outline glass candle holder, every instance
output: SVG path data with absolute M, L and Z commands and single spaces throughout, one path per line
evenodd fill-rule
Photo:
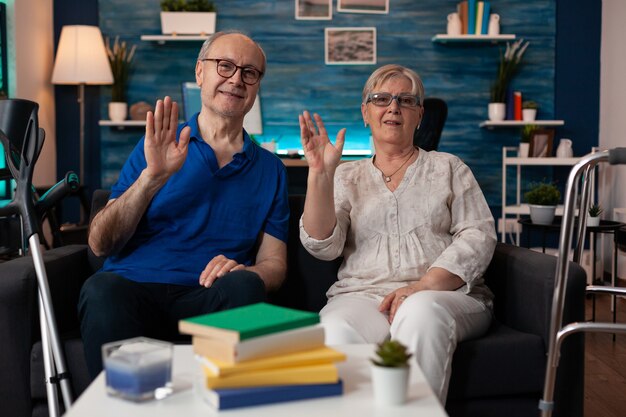
M 138 402 L 162 397 L 161 392 L 171 387 L 172 352 L 173 348 L 172 343 L 157 340 L 143 337 L 139 337 L 108 343 L 102 346 L 103 361 L 105 373 L 107 394 L 117 397 Z

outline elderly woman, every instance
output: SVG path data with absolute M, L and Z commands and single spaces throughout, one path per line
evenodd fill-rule
M 299 118 L 302 143 L 309 169 L 305 208 L 300 223 L 300 238 L 306 249 L 318 259 L 329 260 L 343 256 L 337 282 L 327 291 L 328 303 L 320 313 L 329 344 L 360 343 L 379 343 L 389 336 L 408 346 L 440 401 L 445 404 L 454 350 L 459 341 L 480 336 L 489 328 L 492 315 L 492 294 L 481 278 L 490 261 L 496 244 L 494 221 L 484 197 L 470 169 L 458 158 L 450 154 L 424 151 L 413 146 L 413 135 L 423 116 L 424 86 L 415 71 L 397 65 L 386 65 L 376 70 L 368 79 L 363 90 L 361 109 L 364 124 L 370 128 L 376 151 L 374 158 L 339 164 L 345 137 L 345 128 L 338 132 L 334 146 L 330 141 L 321 117 L 304 112 Z

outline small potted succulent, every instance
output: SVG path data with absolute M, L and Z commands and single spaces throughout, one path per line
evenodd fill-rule
M 524 101 L 522 104 L 522 117 L 523 121 L 527 122 L 531 122 L 536 120 L 536 117 L 538 109 L 538 105 L 536 102 L 532 101 Z
M 529 205 L 531 219 L 533 223 L 543 225 L 548 225 L 552 224 L 556 211 L 556 207 L 560 200 L 561 194 L 555 184 L 544 182 L 538 182 L 536 183 L 532 183 L 529 191 L 524 194 L 525 199 Z
M 406 402 L 410 367 L 408 360 L 412 355 L 407 352 L 407 348 L 401 343 L 395 340 L 388 339 L 377 345 L 376 358 L 372 360 L 372 381 L 374 389 L 376 403 L 380 405 L 398 405 Z
M 530 139 L 532 136 L 533 132 L 537 129 L 537 125 L 525 125 L 522 129 L 521 133 L 520 144 L 518 154 L 518 156 L 524 158 L 529 156 L 529 151 Z
M 216 9 L 214 3 L 209 0 L 161 0 L 161 19 L 162 33 L 169 35 L 209 35 L 215 33 L 216 19 Z
M 600 205 L 596 204 L 592 204 L 588 211 L 587 222 L 587 226 L 590 227 L 595 227 L 599 226 L 600 222 L 600 215 L 603 211 L 603 209 Z
M 137 45 L 130 46 L 125 41 L 121 41 L 116 36 L 112 46 L 110 40 L 106 38 L 106 49 L 113 76 L 112 95 L 109 105 L 109 118 L 113 121 L 120 122 L 126 119 L 128 111 L 127 97 L 126 92 L 128 81 L 132 67 L 132 63 Z

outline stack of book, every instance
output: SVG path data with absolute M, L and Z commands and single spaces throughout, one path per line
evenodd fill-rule
M 486 0 L 463 0 L 457 4 L 457 11 L 461 20 L 462 26 L 462 34 L 477 35 L 484 35 L 488 34 L 488 28 L 491 9 L 490 1 Z
M 319 324 L 319 314 L 281 307 L 265 303 L 255 304 L 189 318 L 179 321 L 179 330 L 183 333 L 192 335 L 193 350 L 201 362 L 204 374 L 204 385 L 203 396 L 215 409 L 225 409 L 310 398 L 316 398 L 342 394 L 342 386 L 335 363 L 346 359 L 344 354 L 324 345 L 324 330 Z

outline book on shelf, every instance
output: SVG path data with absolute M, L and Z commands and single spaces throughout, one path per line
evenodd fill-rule
M 476 15 L 476 0 L 468 0 L 468 34 L 473 34 L 475 33 Z
M 216 377 L 208 372 L 205 366 L 202 367 L 204 372 L 206 387 L 211 389 L 220 388 L 229 388 L 250 387 L 283 385 L 337 383 L 339 377 L 337 367 L 333 364 L 317 364 L 319 365 L 296 366 L 290 367 L 258 370 L 237 374 Z
M 488 29 L 490 17 L 491 10 L 490 7 L 490 2 L 486 0 L 485 0 L 483 6 L 483 14 L 482 23 L 481 34 L 486 35 L 488 34 Z
M 267 369 L 274 369 L 288 367 L 313 365 L 322 364 L 329 364 L 346 360 L 346 354 L 329 347 L 325 346 L 324 347 L 286 354 L 281 354 L 263 358 L 250 360 L 237 363 L 219 361 L 213 358 L 205 356 L 201 356 L 199 360 L 205 367 L 205 374 L 217 377 L 244 373 L 252 371 Z
M 338 382 L 325 384 L 280 385 L 278 386 L 215 389 L 201 388 L 201 395 L 207 403 L 217 410 L 224 410 L 251 406 L 325 397 L 335 396 L 339 396 L 343 394 L 343 384 L 340 379 Z
M 249 339 L 235 343 L 221 339 L 198 336 L 192 336 L 192 344 L 194 353 L 224 362 L 233 363 L 277 355 L 281 355 L 323 347 L 325 342 L 324 328 L 320 325 L 314 325 L 270 334 Z
M 506 98 L 506 115 L 505 120 L 515 120 L 514 117 L 514 95 L 513 90 L 509 87 L 508 89 L 507 87 Z
M 465 35 L 469 34 L 468 33 L 468 1 L 466 0 L 462 0 L 464 1 L 459 2 L 457 6 L 457 11 L 459 15 L 462 25 L 462 29 L 461 33 Z
M 234 343 L 256 337 L 319 323 L 319 315 L 315 313 L 287 308 L 265 303 L 254 304 L 188 318 L 179 321 L 179 332 L 188 334 L 228 340 Z
M 479 35 L 481 34 L 482 29 L 483 13 L 483 9 L 484 5 L 483 1 L 477 1 L 476 6 L 476 17 L 475 30 L 474 34 Z

